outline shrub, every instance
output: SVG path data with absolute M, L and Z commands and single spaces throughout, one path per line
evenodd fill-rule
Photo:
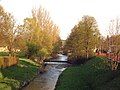
M 12 90 L 12 88 L 6 84 L 4 83 L 0 83 L 0 90 Z
M 7 52 L 0 52 L 0 56 L 8 56 L 10 54 Z
M 25 51 L 21 51 L 16 53 L 18 54 L 16 56 L 20 58 L 25 58 L 26 56 L 26 52 Z
M 43 61 L 49 54 L 47 49 L 45 48 L 43 48 L 39 51 L 38 56 L 40 56 L 40 57 Z
M 28 58 L 30 58 L 34 56 L 38 53 L 39 49 L 39 48 L 36 44 L 28 42 L 27 45 L 27 50 L 26 55 L 27 53 Z
M 68 62 L 72 64 L 79 64 L 77 65 L 82 64 L 83 64 L 90 59 L 94 57 L 89 57 L 88 59 L 85 57 L 79 56 L 81 57 L 68 57 Z

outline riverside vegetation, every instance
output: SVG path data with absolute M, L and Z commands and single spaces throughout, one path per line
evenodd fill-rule
M 120 79 L 119 78 L 119 63 L 118 63 L 120 59 L 120 41 L 119 43 L 120 37 L 120 21 L 119 19 L 110 21 L 110 26 L 108 30 L 109 32 L 109 36 L 105 37 L 102 36 L 99 31 L 98 27 L 97 22 L 93 16 L 85 15 L 82 18 L 73 28 L 68 38 L 63 43 L 59 35 L 59 29 L 57 25 L 53 23 L 47 11 L 41 7 L 37 9 L 34 8 L 31 12 L 32 13 L 31 17 L 29 17 L 25 18 L 22 25 L 17 25 L 14 18 L 10 13 L 6 12 L 2 6 L 0 4 L 0 47 L 6 48 L 7 55 L 4 54 L 6 53 L 2 53 L 1 57 L 8 56 L 12 56 L 18 58 L 19 58 L 17 64 L 13 65 L 12 60 L 10 60 L 13 66 L 8 67 L 4 68 L 0 68 L 1 69 L 0 80 L 0 89 L 4 89 L 8 90 L 13 89 L 18 89 L 28 81 L 32 79 L 36 74 L 39 68 L 45 59 L 47 59 L 51 57 L 56 57 L 57 53 L 64 51 L 63 52 L 63 53 L 68 55 L 68 62 L 75 65 L 74 67 L 70 67 L 65 70 L 61 75 L 58 81 L 56 88 L 56 90 L 72 90 L 81 89 L 81 90 L 88 89 L 92 89 L 90 90 L 97 89 L 104 90 L 109 89 L 118 90 L 120 89 L 119 84 Z M 105 58 L 99 57 L 95 57 L 95 55 L 96 51 L 102 53 L 109 54 L 107 58 L 112 59 L 110 60 L 114 63 L 107 63 Z M 111 66 L 113 66 L 112 68 L 111 70 Z
M 20 88 L 24 85 L 26 84 L 36 76 L 39 69 L 39 65 L 36 63 L 28 59 L 21 59 L 20 57 L 19 63 L 16 65 L 6 68 L 2 68 L 0 71 L 1 71 L 0 76 L 0 90 L 15 90 Z
M 55 90 L 119 90 L 120 88 L 120 67 L 118 67 L 118 69 L 114 71 L 112 71 L 108 65 L 107 60 L 106 58 L 100 57 L 95 57 L 89 60 L 84 64 L 71 67 L 69 67 L 64 71 L 63 72 L 60 76 L 57 83 L 56 88 Z
M 109 30 L 111 36 L 106 38 L 104 38 L 100 35 L 99 31 L 95 18 L 90 16 L 83 16 L 82 18 L 77 25 L 75 25 L 66 41 L 64 52 L 69 56 L 68 59 L 69 62 L 76 65 L 69 67 L 60 75 L 60 76 L 57 83 L 56 88 L 55 90 L 119 90 L 120 88 L 120 76 L 119 63 L 120 57 L 119 59 L 120 53 L 120 42 L 118 41 L 120 38 L 120 34 L 117 32 L 120 30 L 118 26 L 120 25 L 120 23 L 117 22 L 119 21 L 118 18 L 116 22 L 112 22 L 112 24 Z M 97 50 L 99 54 L 100 53 L 104 53 L 105 56 L 108 56 L 106 57 L 96 57 L 95 54 Z M 109 62 L 108 58 L 112 60 Z M 115 26 L 113 28 L 113 25 L 117 25 Z M 116 34 L 113 33 L 116 32 Z M 112 68 L 116 67 L 115 68 L 115 69 Z M 114 28 L 116 27 L 117 29 Z
M 0 52 L 1 59 L 2 58 L 3 58 L 7 56 L 8 58 L 11 57 L 9 56 L 18 58 L 18 62 L 15 64 L 14 65 L 12 64 L 3 68 L 1 66 L 0 71 L 0 90 L 13 90 L 21 88 L 23 86 L 35 77 L 38 71 L 42 64 L 43 60 L 50 58 L 51 56 L 55 56 L 59 51 L 61 47 L 61 40 L 59 36 L 59 29 L 57 25 L 53 23 L 53 22 L 49 16 L 48 12 L 44 9 L 41 7 L 37 9 L 34 9 L 31 11 L 32 15 L 33 16 L 25 18 L 22 25 L 17 25 L 13 16 L 8 12 L 6 12 L 4 8 L 0 5 L 0 49 L 1 47 L 3 48 L 5 52 Z M 13 59 L 9 60 L 10 63 L 13 63 Z M 1 62 L 5 63 L 5 61 L 6 60 L 2 59 Z

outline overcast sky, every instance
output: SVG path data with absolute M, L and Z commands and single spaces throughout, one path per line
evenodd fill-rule
M 32 8 L 36 8 L 41 6 L 47 10 L 50 14 L 50 16 L 54 22 L 54 23 L 58 25 L 60 29 L 60 35 L 62 39 L 66 39 L 74 25 L 78 23 L 83 15 L 89 15 L 95 17 L 95 18 L 97 21 L 101 34 L 105 36 L 107 33 L 108 28 L 110 20 L 120 16 L 120 1 L 118 0 L 0 0 L 0 5 L 1 5 L 9 12 L 13 15 L 17 22 L 17 23 L 21 23 L 24 18 L 31 16 L 31 10 Z

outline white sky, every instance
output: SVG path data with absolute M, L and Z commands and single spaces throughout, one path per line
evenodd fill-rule
M 60 29 L 60 35 L 62 39 L 66 39 L 74 25 L 78 23 L 78 22 L 84 14 L 85 15 L 90 15 L 94 17 L 97 21 L 101 34 L 105 36 L 107 33 L 106 31 L 108 30 L 109 22 L 111 19 L 115 19 L 115 18 L 120 16 L 120 1 L 118 0 L 0 0 L 0 5 L 1 5 L 9 12 L 13 15 L 16 20 L 17 23 L 21 23 L 24 18 L 31 16 L 31 9 L 34 8 L 39 7 L 40 5 L 47 10 L 50 14 L 50 16 L 54 22 L 54 23 L 58 25 Z

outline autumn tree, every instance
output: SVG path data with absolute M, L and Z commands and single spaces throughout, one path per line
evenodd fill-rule
M 109 38 L 108 42 L 109 46 L 108 50 L 117 55 L 120 53 L 120 41 L 119 43 L 120 37 L 120 22 L 119 18 L 116 18 L 116 20 L 111 20 L 108 32 L 109 32 L 108 40 Z
M 28 31 L 24 30 L 24 29 L 23 25 L 19 25 L 16 27 L 17 31 L 18 34 L 16 35 L 15 42 L 15 47 L 21 51 L 24 51 L 22 52 L 26 51 L 27 48 L 26 43 L 26 42 L 28 38 Z
M 110 66 L 112 70 L 116 70 L 119 64 L 120 63 L 115 61 L 118 61 L 120 58 L 120 41 L 119 43 L 120 37 L 120 19 L 119 18 L 115 18 L 117 19 L 111 20 L 109 27 L 108 32 L 109 35 L 107 37 L 105 43 L 106 41 L 106 47 L 107 45 L 106 49 L 107 47 L 108 58 L 111 59 L 111 62 L 108 63 L 110 63 L 109 67 Z
M 83 57 L 87 58 L 87 59 L 93 55 L 93 52 L 97 45 L 99 41 L 100 34 L 98 28 L 95 18 L 90 16 L 83 16 L 81 21 L 76 25 L 74 27 L 71 32 L 71 33 L 68 38 L 66 42 L 66 46 L 67 50 L 69 50 L 70 51 L 72 55 L 71 56 L 75 58 Z
M 42 57 L 40 58 L 44 57 L 48 57 L 47 56 L 51 55 L 51 54 L 53 51 L 54 46 L 57 41 L 58 43 L 59 37 L 59 28 L 54 24 L 49 16 L 49 15 L 46 11 L 46 10 L 40 7 L 39 9 L 33 9 L 32 12 L 32 17 L 30 18 L 26 18 L 24 21 L 24 25 L 22 25 L 22 28 L 25 33 L 23 36 L 25 38 L 24 40 L 28 43 L 34 44 L 34 46 L 36 46 L 40 49 L 37 49 L 38 51 L 37 55 L 38 53 L 38 56 Z M 28 48 L 30 47 L 28 46 L 27 46 Z M 44 59 L 46 58 L 43 58 Z
M 101 36 L 100 35 L 99 43 L 97 48 L 98 52 L 105 53 L 107 53 L 108 47 L 109 47 L 108 42 L 108 38 Z
M 62 51 L 62 41 L 59 37 L 58 41 L 53 44 L 52 56 L 55 57 L 57 57 L 57 54 L 60 53 L 61 49 Z
M 6 12 L 5 11 L 1 5 L 0 7 L 0 36 L 1 42 L 3 42 L 5 46 L 7 46 L 8 49 L 10 54 L 12 54 L 15 50 L 15 39 L 18 34 L 17 30 L 15 28 L 15 22 L 13 18 L 10 13 Z

